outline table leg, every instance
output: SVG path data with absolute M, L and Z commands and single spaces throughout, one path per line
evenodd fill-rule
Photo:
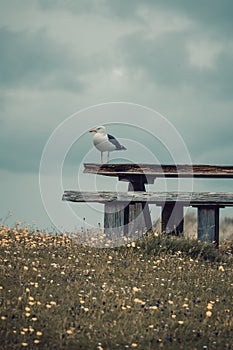
M 178 236 L 183 233 L 184 224 L 184 220 L 183 218 L 184 216 L 183 205 L 178 203 L 165 203 L 162 209 L 162 213 L 161 228 L 162 232 L 164 232 L 169 233 L 169 234 Z
M 142 202 L 143 203 L 138 202 L 140 203 L 130 203 L 125 207 L 124 216 L 124 234 L 126 235 L 130 234 L 135 235 L 135 233 L 140 237 L 142 233 L 144 233 L 152 228 L 152 223 L 148 203 Z M 132 181 L 134 182 L 130 182 L 128 187 L 128 191 L 145 191 L 145 183 L 142 181 Z
M 104 231 L 107 236 L 112 240 L 118 238 L 123 235 L 124 227 L 124 214 L 125 204 L 123 203 L 109 202 L 105 204 L 104 221 Z
M 210 243 L 215 242 L 217 246 L 219 243 L 219 207 L 217 206 L 210 207 L 202 206 L 198 206 L 198 239 L 203 242 L 208 242 Z

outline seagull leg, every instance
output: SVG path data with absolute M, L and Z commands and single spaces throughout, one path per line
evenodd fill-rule
M 107 164 L 109 162 L 110 158 L 110 152 L 108 150 L 107 160 Z
M 103 152 L 101 152 L 101 165 L 103 162 Z

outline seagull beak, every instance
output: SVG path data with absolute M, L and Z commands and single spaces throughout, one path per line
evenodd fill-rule
M 98 132 L 94 129 L 90 129 L 89 132 Z

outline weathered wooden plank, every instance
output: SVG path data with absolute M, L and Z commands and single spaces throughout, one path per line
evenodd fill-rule
M 85 163 L 84 166 L 84 173 L 91 173 L 103 175 L 108 176 L 117 176 L 126 179 L 133 175 L 140 175 L 144 174 L 148 179 L 151 177 L 155 178 L 158 177 L 188 177 L 211 178 L 233 178 L 233 166 L 207 165 L 196 164 L 192 165 L 184 164 L 172 165 L 146 164 L 105 164 Z
M 199 206 L 198 209 L 198 239 L 201 241 L 210 243 L 215 242 L 216 245 L 220 244 L 219 243 L 219 207 L 207 207 Z
M 69 191 L 65 191 L 62 199 L 65 201 L 80 202 L 97 202 L 101 203 L 112 202 L 126 202 L 124 203 L 140 202 L 144 203 L 162 205 L 166 202 L 166 203 L 170 203 L 179 202 L 185 206 L 197 206 L 201 204 L 204 205 L 233 206 L 233 192 L 195 192 L 191 193 L 187 192 L 147 192 L 143 191 L 113 192 L 89 192 Z

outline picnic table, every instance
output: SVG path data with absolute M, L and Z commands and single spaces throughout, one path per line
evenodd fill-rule
M 219 209 L 228 206 L 233 206 L 233 193 L 213 192 L 147 192 L 145 185 L 154 183 L 155 179 L 160 178 L 212 178 L 216 179 L 233 178 L 233 166 L 199 165 L 189 165 L 181 164 L 177 165 L 139 164 L 107 164 L 86 163 L 84 166 L 84 173 L 118 177 L 119 181 L 128 181 L 128 192 L 96 192 L 64 191 L 63 200 L 75 202 L 94 202 L 103 203 L 105 207 L 104 227 L 106 233 L 116 232 L 120 233 L 126 235 L 132 230 L 140 232 L 152 229 L 152 223 L 149 208 L 149 204 L 155 204 L 162 207 L 161 220 L 161 230 L 172 234 L 179 235 L 183 233 L 184 225 L 184 207 L 190 206 L 198 208 L 198 238 L 202 241 L 219 243 Z

